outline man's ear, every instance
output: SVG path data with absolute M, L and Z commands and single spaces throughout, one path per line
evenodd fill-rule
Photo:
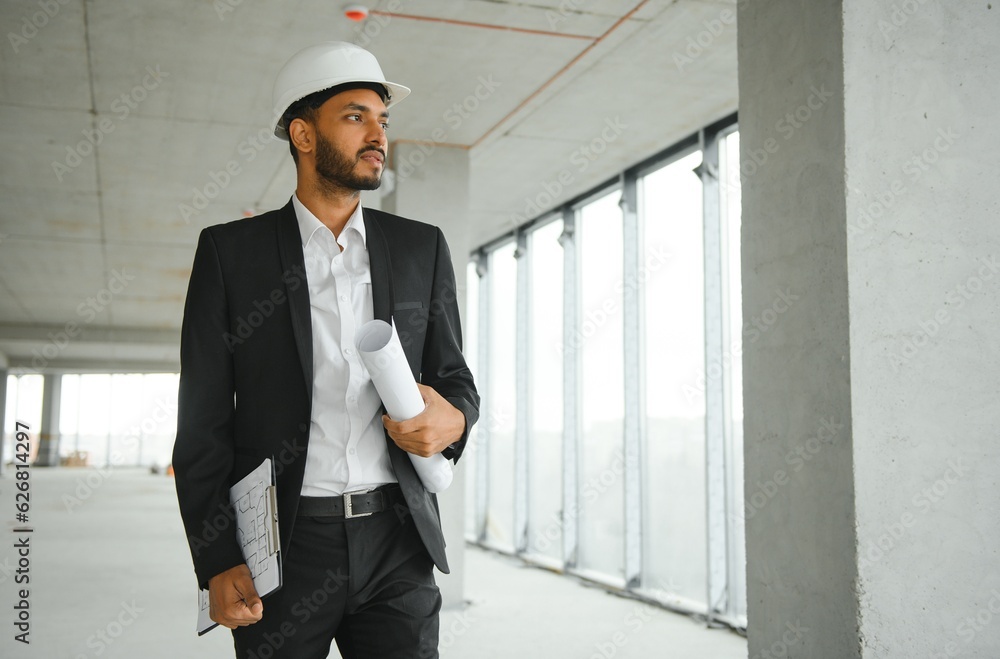
M 313 151 L 315 143 L 313 127 L 310 123 L 301 118 L 295 118 L 290 124 L 287 129 L 289 139 L 296 148 L 299 153 L 308 153 Z

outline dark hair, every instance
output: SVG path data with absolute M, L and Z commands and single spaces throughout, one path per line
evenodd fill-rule
M 292 121 L 299 118 L 311 122 L 315 121 L 316 112 L 327 100 L 340 93 L 354 89 L 369 89 L 375 92 L 387 103 L 391 97 L 387 88 L 383 84 L 363 82 L 349 82 L 313 93 L 291 104 L 282 115 L 281 124 L 287 131 Z M 288 138 L 290 152 L 294 162 L 298 164 L 298 154 L 289 133 Z

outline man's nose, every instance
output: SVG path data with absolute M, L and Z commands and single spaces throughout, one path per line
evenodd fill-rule
M 376 124 L 374 129 L 370 133 L 368 140 L 370 143 L 378 145 L 384 149 L 387 144 L 387 136 L 385 131 L 381 124 Z

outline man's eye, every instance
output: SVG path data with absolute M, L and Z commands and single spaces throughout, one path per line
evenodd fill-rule
M 360 118 L 361 118 L 359 114 L 351 114 L 353 115 L 348 115 L 348 117 L 346 118 L 360 120 Z
M 389 123 L 385 122 L 382 122 L 381 125 L 384 131 L 387 131 L 389 128 Z

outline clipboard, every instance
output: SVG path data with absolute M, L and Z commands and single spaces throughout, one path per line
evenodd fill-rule
M 282 584 L 282 572 L 275 472 L 272 459 L 267 460 L 230 488 L 230 500 L 235 512 L 237 528 L 237 538 L 253 579 L 254 586 L 259 596 L 263 597 L 279 589 Z M 199 588 L 197 630 L 199 637 L 219 625 L 211 620 L 209 609 L 209 590 Z

